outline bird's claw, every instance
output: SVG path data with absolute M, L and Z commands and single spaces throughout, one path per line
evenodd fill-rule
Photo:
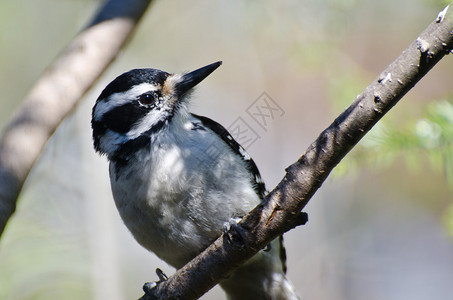
M 244 230 L 238 223 L 243 219 L 239 217 L 233 217 L 235 218 L 230 218 L 229 221 L 224 223 L 224 232 L 227 239 L 230 244 L 233 244 L 234 242 L 238 242 L 242 244 L 244 243 L 244 239 L 243 234 Z
M 168 277 L 160 268 L 157 268 L 156 271 L 156 275 L 158 276 L 159 280 L 159 282 L 165 281 L 169 278 Z
M 152 295 L 152 291 L 150 291 L 158 285 L 158 282 L 146 282 L 143 286 L 143 291 L 144 291 L 146 295 Z
M 168 278 L 168 276 L 159 268 L 157 268 L 156 271 L 156 275 L 157 275 L 159 279 L 158 281 L 144 283 L 143 290 L 145 293 L 146 294 L 150 296 L 153 295 L 152 290 L 153 289 L 159 284 L 162 282 L 167 280 Z

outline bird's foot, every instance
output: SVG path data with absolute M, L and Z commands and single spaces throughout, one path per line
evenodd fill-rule
M 168 278 L 168 276 L 159 268 L 157 268 L 156 271 L 156 275 L 157 275 L 159 279 L 158 281 L 144 283 L 143 290 L 147 296 L 154 296 L 153 292 L 152 291 L 156 286 L 162 282 L 167 280 Z
M 224 232 L 227 239 L 230 244 L 234 244 L 235 242 L 239 242 L 242 246 L 244 243 L 244 230 L 238 223 L 243 219 L 239 217 L 233 217 L 235 218 L 230 218 L 229 221 L 224 223 Z

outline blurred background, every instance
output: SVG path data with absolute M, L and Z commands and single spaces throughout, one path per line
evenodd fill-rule
M 111 196 L 106 159 L 95 154 L 92 147 L 90 123 L 92 106 L 105 85 L 122 72 L 139 67 L 152 67 L 171 72 L 189 71 L 218 60 L 225 62 L 198 87 L 192 98 L 192 112 L 213 118 L 228 128 L 246 128 L 251 135 L 240 138 L 257 164 L 269 190 L 284 177 L 284 169 L 297 159 L 315 139 L 350 102 L 432 22 L 447 3 L 434 0 L 392 0 L 204 1 L 168 1 L 156 0 L 151 6 L 129 44 L 100 80 L 54 134 L 31 173 L 21 194 L 16 212 L 10 221 L 0 241 L 0 299 L 136 299 L 143 294 L 141 288 L 144 282 L 156 280 L 154 270 L 158 267 L 171 275 L 174 270 L 138 245 L 121 222 Z M 285 234 L 290 279 L 303 299 L 453 299 L 453 60 L 447 56 L 374 128 L 336 169 L 306 207 L 311 221 L 306 225 Z M 30 88 L 53 59 L 91 19 L 101 2 L 93 0 L 1 0 L 0 6 L 0 129 L 4 127 Z M 265 101 L 279 109 L 264 123 L 255 117 L 252 110 Z M 224 299 L 223 292 L 217 286 L 202 299 Z

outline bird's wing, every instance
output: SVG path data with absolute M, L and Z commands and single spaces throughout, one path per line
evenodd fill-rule
M 245 150 L 232 136 L 223 126 L 209 118 L 201 116 L 195 114 L 191 114 L 194 118 L 200 121 L 202 125 L 208 128 L 218 135 L 231 149 L 234 153 L 241 157 L 251 174 L 251 182 L 256 192 L 262 200 L 266 191 L 265 186 L 258 169 L 255 163 Z M 197 124 L 194 124 L 195 128 L 197 128 Z
M 258 168 L 253 160 L 250 156 L 245 150 L 232 136 L 222 125 L 212 120 L 212 119 L 194 114 L 191 114 L 194 118 L 200 121 L 202 125 L 208 128 L 218 135 L 232 150 L 235 153 L 244 161 L 251 174 L 251 182 L 256 192 L 261 199 L 263 199 L 266 191 L 264 183 L 259 172 Z M 286 262 L 286 250 L 283 244 L 283 235 L 279 237 L 279 254 L 283 272 L 286 274 L 287 267 Z M 194 128 L 200 128 L 199 124 L 194 124 Z

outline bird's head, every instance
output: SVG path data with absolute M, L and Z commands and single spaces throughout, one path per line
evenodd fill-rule
M 94 146 L 97 151 L 110 157 L 124 144 L 145 135 L 156 133 L 166 127 L 178 113 L 186 111 L 186 97 L 191 90 L 195 86 L 220 66 L 222 62 L 217 62 L 191 72 L 180 74 L 172 74 L 156 69 L 134 69 L 119 76 L 106 86 L 98 98 L 92 112 L 92 123 Z

